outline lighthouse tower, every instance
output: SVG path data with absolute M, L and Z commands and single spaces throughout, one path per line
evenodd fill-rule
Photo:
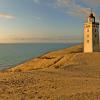
M 84 52 L 88 52 L 87 53 L 91 52 L 95 52 L 99 51 L 99 22 L 97 22 L 96 23 L 95 18 L 92 12 L 91 13 L 89 17 L 88 16 L 88 20 L 84 25 Z

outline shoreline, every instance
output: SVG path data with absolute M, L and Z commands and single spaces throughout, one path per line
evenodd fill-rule
M 20 60 L 18 63 L 10 65 L 10 64 L 3 68 L 3 66 L 0 71 L 5 70 L 11 68 L 12 68 L 26 62 L 32 59 L 40 57 L 50 52 L 56 51 L 59 50 L 60 48 L 57 48 L 53 50 L 45 51 L 46 52 L 39 54 L 41 55 L 34 56 L 34 55 L 31 57 L 27 59 L 20 62 Z M 66 43 L 62 43 L 60 44 L 66 44 L 67 45 L 68 44 L 69 44 L 68 42 L 67 44 Z M 22 42 L 21 44 L 19 43 L 16 43 L 17 44 L 19 45 L 19 44 L 21 45 L 22 44 L 23 44 Z M 12 43 L 6 45 L 14 45 L 15 43 L 14 44 L 10 44 Z M 62 49 L 65 49 L 66 47 L 64 47 L 60 49 Z M 75 44 L 77 43 L 70 43 L 72 44 L 76 45 Z M 29 44 L 35 44 L 33 43 L 28 43 Z M 40 43 L 43 44 L 48 44 L 46 43 Z M 68 48 L 72 46 L 72 45 L 68 47 L 67 48 Z M 37 44 L 39 43 L 34 43 Z M 25 42 L 24 45 L 25 44 L 26 44 Z M 51 44 L 51 43 L 50 42 L 50 44 Z M 55 42 L 55 44 L 56 44 L 56 43 Z M 58 44 L 58 43 L 57 42 L 57 44 Z
M 17 66 L 24 65 L 24 64 L 27 64 L 29 62 L 33 61 L 34 64 L 34 60 L 39 59 L 41 60 L 41 59 L 44 59 L 44 60 L 47 59 L 48 61 L 49 59 L 52 60 L 52 58 L 56 58 L 57 57 L 57 60 L 59 60 L 61 56 L 64 56 L 64 55 L 55 56 L 55 57 L 49 57 L 48 54 L 50 54 L 54 52 L 55 53 L 58 52 L 59 53 L 60 50 L 63 53 L 64 50 L 66 50 L 66 54 L 74 54 L 78 52 L 79 53 L 79 52 L 82 52 L 82 50 L 81 50 L 82 48 L 81 47 L 82 46 L 82 44 L 78 45 L 71 46 L 67 48 L 62 48 L 62 49 L 52 50 L 52 51 L 48 51 L 48 52 L 46 52 L 43 54 L 37 57 L 34 58 L 32 58 L 28 60 L 16 65 L 16 66 L 13 66 L 13 67 L 8 68 L 7 70 L 13 69 L 13 68 L 16 68 Z M 73 48 L 77 48 L 78 47 L 80 50 L 79 51 L 73 51 Z M 41 68 L 41 65 L 40 68 L 37 68 L 37 69 L 43 69 L 43 68 Z M 70 49 L 72 49 L 72 51 L 70 51 Z M 47 55 L 48 57 L 45 56 Z M 69 52 L 67 53 L 67 52 Z M 50 56 L 52 56 L 50 55 Z M 80 48 L 81 48 L 81 49 Z M 68 50 L 69 50 L 69 51 Z M 34 69 L 34 68 L 33 69 Z
M 28 100 L 63 100 L 89 100 L 99 100 L 100 98 L 100 52 L 92 53 L 85 53 L 87 54 L 82 53 L 82 45 L 77 45 L 72 47 L 50 52 L 43 55 L 37 58 L 34 58 L 22 64 L 10 69 L 3 72 L 0 72 L 0 99 L 3 100 L 23 100 L 21 99 Z

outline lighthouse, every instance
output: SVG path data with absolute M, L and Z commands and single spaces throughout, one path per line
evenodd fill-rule
M 95 16 L 94 16 L 92 12 L 91 12 L 86 23 L 84 25 L 84 53 L 88 53 L 97 52 L 99 51 L 99 22 L 96 22 Z

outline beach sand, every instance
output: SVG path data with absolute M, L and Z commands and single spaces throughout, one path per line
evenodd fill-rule
M 100 100 L 100 54 L 99 52 L 91 53 L 84 53 L 82 52 L 83 48 L 82 45 L 77 45 L 79 46 L 74 46 L 70 48 L 54 51 L 50 52 L 39 57 L 28 61 L 15 67 L 5 70 L 0 72 L 0 100 Z

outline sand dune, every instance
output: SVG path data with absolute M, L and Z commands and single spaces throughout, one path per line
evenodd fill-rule
M 55 67 L 55 68 L 64 66 L 68 64 L 68 65 L 71 64 L 76 64 L 76 61 L 73 60 L 75 57 L 76 56 L 81 52 L 82 52 L 82 46 L 80 45 L 78 46 L 77 46 L 69 48 L 56 51 L 55 51 L 45 54 L 44 55 L 34 59 L 28 61 L 15 67 L 8 69 L 8 71 L 27 71 L 37 69 L 41 69 L 48 68 L 53 67 L 51 68 Z
M 0 100 L 100 100 L 100 54 L 99 52 L 91 53 L 85 53 L 87 54 L 82 53 L 82 45 L 78 45 L 70 48 L 50 52 L 39 57 L 26 62 L 23 64 L 21 64 L 13 68 L 11 68 L 0 73 Z

